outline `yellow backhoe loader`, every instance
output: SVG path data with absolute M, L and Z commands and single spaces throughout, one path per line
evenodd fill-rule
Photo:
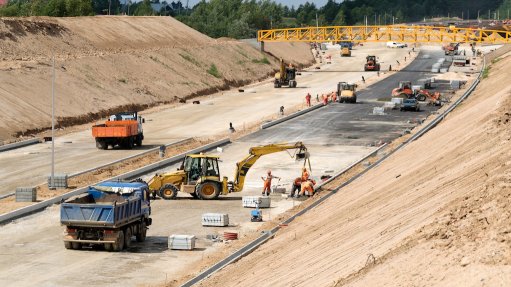
M 239 192 L 243 190 L 244 183 L 246 175 L 255 162 L 262 156 L 273 153 L 290 150 L 297 150 L 293 156 L 297 160 L 304 160 L 304 166 L 308 161 L 310 169 L 309 155 L 305 146 L 301 141 L 294 144 L 273 144 L 254 147 L 250 148 L 249 153 L 245 158 L 237 163 L 233 181 L 229 181 L 227 177 L 221 177 L 218 165 L 219 156 L 200 154 L 194 154 L 186 155 L 181 166 L 177 171 L 160 174 L 157 174 L 149 180 L 148 184 L 153 196 L 158 195 L 164 199 L 175 199 L 179 191 L 191 194 L 193 197 L 201 199 L 216 199 L 220 194 L 225 195 L 231 192 Z
M 281 88 L 281 87 L 286 85 L 290 87 L 291 88 L 296 88 L 297 84 L 296 77 L 296 69 L 292 65 L 286 66 L 283 59 L 281 59 L 280 62 L 280 71 L 276 73 L 275 74 L 274 84 L 274 88 Z

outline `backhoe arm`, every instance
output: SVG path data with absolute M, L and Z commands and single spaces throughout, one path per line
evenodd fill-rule
M 308 160 L 308 156 L 307 149 L 302 142 L 297 142 L 294 144 L 272 144 L 263 146 L 259 146 L 250 148 L 249 153 L 243 160 L 239 161 L 236 165 L 236 169 L 233 184 L 232 191 L 237 192 L 242 191 L 244 185 L 245 177 L 249 170 L 261 156 L 269 154 L 283 151 L 293 149 L 298 150 L 294 157 L 297 159 L 303 159 Z

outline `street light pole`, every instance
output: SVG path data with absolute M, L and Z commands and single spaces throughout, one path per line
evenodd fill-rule
M 51 171 L 51 176 L 49 189 L 55 189 L 54 178 L 55 153 L 55 137 L 54 133 L 55 125 L 54 121 L 55 115 L 54 117 L 55 111 L 55 102 L 54 98 L 55 82 L 55 57 L 53 54 L 52 69 L 53 69 L 52 74 L 52 98 L 51 102 L 52 106 L 52 150 Z

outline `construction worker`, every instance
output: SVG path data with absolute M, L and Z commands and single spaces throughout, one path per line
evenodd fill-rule
M 301 188 L 301 190 L 297 197 L 299 198 L 300 197 L 303 195 L 312 196 L 314 195 L 314 186 L 316 183 L 313 179 L 309 178 L 308 180 L 304 181 L 302 181 Z M 304 193 L 308 192 L 307 193 L 307 194 Z
M 296 191 L 296 196 L 298 196 L 301 190 L 301 185 L 302 179 L 301 177 L 297 177 L 294 181 L 292 187 L 291 194 L 290 192 L 290 197 L 294 197 Z
M 337 101 L 337 97 L 336 92 L 332 92 L 331 96 L 331 100 L 332 102 L 336 102 Z
M 271 173 L 271 170 L 269 170 L 268 169 L 266 179 L 265 177 L 261 177 L 261 178 L 264 182 L 263 190 L 262 194 L 264 197 L 265 193 L 268 197 L 270 195 L 271 191 L 271 182 L 273 178 L 280 178 L 275 176 L 274 177 Z
M 310 93 L 307 93 L 306 97 L 305 95 L 306 103 L 307 107 L 311 107 L 311 97 Z
M 309 179 L 310 175 L 306 168 L 304 166 L 302 170 L 302 174 L 301 176 L 302 182 L 303 182 Z
M 328 103 L 328 95 L 324 94 L 322 96 L 323 101 L 323 105 L 325 105 L 325 107 Z

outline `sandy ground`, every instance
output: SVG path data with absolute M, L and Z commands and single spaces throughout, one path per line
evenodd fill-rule
M 366 80 L 366 85 L 375 80 L 384 77 L 383 73 L 378 77 L 375 73 L 362 71 L 363 64 L 368 53 L 377 53 L 384 64 L 401 58 L 408 53 L 401 49 L 386 49 L 381 43 L 356 47 L 351 58 L 340 58 L 335 50 L 329 51 L 333 56 L 332 64 L 324 64 L 320 72 L 313 68 L 309 71 L 304 71 L 298 78 L 298 87 L 294 89 L 284 88 L 276 90 L 270 81 L 246 86 L 243 93 L 233 90 L 218 93 L 201 98 L 201 105 L 183 104 L 168 109 L 156 107 L 153 112 L 143 113 L 146 120 L 144 127 L 145 140 L 143 149 L 172 142 L 179 139 L 190 137 L 210 137 L 226 131 L 231 121 L 236 129 L 241 130 L 277 113 L 280 106 L 293 107 L 304 103 L 304 96 L 308 92 L 314 95 L 333 91 L 340 79 L 352 82 L 360 81 L 363 74 Z M 16 187 L 37 185 L 45 181 L 50 172 L 51 152 L 51 143 L 46 143 L 0 153 L 0 180 L 4 183 L 0 189 L 2 194 L 13 192 Z M 90 135 L 90 127 L 83 130 L 58 137 L 56 141 L 56 172 L 69 174 L 93 167 L 140 152 L 140 149 L 131 150 L 97 150 L 93 139 Z
M 489 77 L 482 82 L 474 94 L 435 129 L 406 147 L 322 204 L 294 222 L 255 252 L 217 273 L 200 286 L 364 286 L 507 286 L 511 285 L 509 234 L 509 201 L 511 176 L 509 172 L 511 154 L 508 148 L 511 137 L 509 130 L 510 89 L 507 80 L 511 74 L 507 68 L 510 61 L 508 57 L 492 65 Z
M 118 109 L 141 109 L 160 104 L 175 102 L 179 99 L 212 93 L 267 78 L 277 67 L 278 61 L 243 42 L 212 39 L 169 17 L 104 17 L 29 18 L 0 18 L 0 111 L 4 116 L 0 126 L 0 142 L 12 139 L 12 135 L 17 132 L 51 127 L 51 98 L 52 54 L 56 57 L 55 87 L 57 127 L 89 122 Z M 293 47 L 289 44 L 275 45 L 275 55 L 293 58 L 296 64 L 306 65 L 314 59 L 307 52 L 307 44 L 300 44 Z M 207 73 L 213 65 L 217 66 L 218 74 Z M 288 51 L 285 55 L 281 54 L 283 49 Z

